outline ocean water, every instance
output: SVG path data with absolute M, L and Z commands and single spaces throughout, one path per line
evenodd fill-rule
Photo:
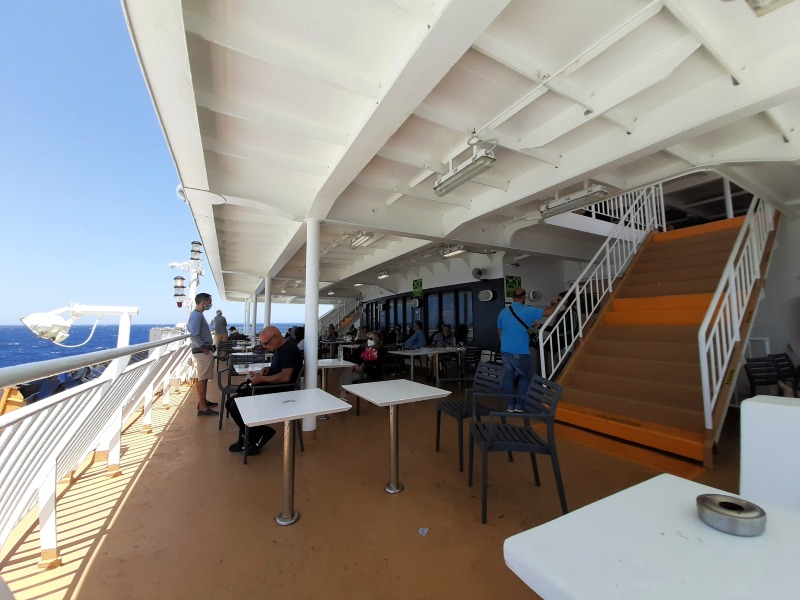
M 118 326 L 114 324 L 99 324 L 90 340 L 84 345 L 74 348 L 61 347 L 48 340 L 39 339 L 23 325 L 0 325 L 0 368 L 5 367 L 77 355 L 116 347 Z M 131 328 L 130 345 L 148 342 L 151 328 L 158 327 L 170 327 L 175 324 L 133 324 Z M 87 339 L 93 326 L 74 324 L 70 331 L 70 336 L 62 343 L 71 346 L 81 344 Z M 274 323 L 283 333 L 298 323 Z M 243 325 L 235 323 L 229 323 L 232 325 L 243 331 Z M 258 330 L 262 328 L 262 324 L 257 324 Z

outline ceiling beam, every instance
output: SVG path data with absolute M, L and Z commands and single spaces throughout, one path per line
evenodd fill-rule
M 439 197 L 432 192 L 428 192 L 422 189 L 416 188 L 412 188 L 406 185 L 400 185 L 388 183 L 382 178 L 360 175 L 353 180 L 353 183 L 381 190 L 414 197 L 449 205 L 458 206 L 464 208 L 469 208 L 472 200 L 468 199 L 457 198 L 450 195 Z
M 216 20 L 212 20 L 205 15 L 190 9 L 184 9 L 183 14 L 185 27 L 187 31 L 213 44 L 291 72 L 298 73 L 310 78 L 320 81 L 370 100 L 377 101 L 379 94 L 379 86 L 377 82 L 368 81 L 358 74 L 346 71 L 333 63 L 321 61 L 291 50 L 282 45 L 270 43 L 268 36 L 251 34 Z
M 274 165 L 295 171 L 316 175 L 325 176 L 328 172 L 328 166 L 299 157 L 290 155 L 283 151 L 279 152 L 230 142 L 225 142 L 213 137 L 203 136 L 203 147 L 207 150 L 223 156 L 265 164 Z

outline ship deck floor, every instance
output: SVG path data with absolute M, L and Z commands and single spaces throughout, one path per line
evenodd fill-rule
M 318 423 L 316 436 L 306 436 L 306 452 L 297 452 L 295 506 L 302 518 L 291 527 L 278 527 L 273 520 L 282 505 L 282 432 L 245 466 L 240 455 L 227 452 L 236 435 L 232 420 L 217 429 L 217 419 L 196 417 L 194 389 L 185 386 L 172 392 L 170 410 L 154 410 L 154 433 L 143 434 L 137 421 L 123 433 L 121 476 L 109 479 L 104 463 L 93 464 L 63 493 L 58 505 L 59 548 L 64 565 L 49 570 L 38 569 L 39 543 L 36 524 L 21 525 L 21 536 L 0 553 L 0 574 L 18 599 L 261 598 L 531 598 L 536 596 L 503 563 L 503 541 L 509 536 L 560 516 L 560 509 L 549 460 L 541 460 L 542 486 L 535 488 L 529 459 L 519 456 L 512 464 L 500 452 L 490 456 L 488 524 L 480 524 L 480 457 L 476 454 L 476 486 L 468 488 L 466 474 L 458 471 L 455 421 L 443 417 L 441 452 L 434 451 L 435 403 L 428 401 L 400 407 L 400 479 L 406 489 L 392 496 L 382 489 L 388 479 L 389 439 L 387 410 L 362 402 L 360 417 L 352 410 Z M 666 471 L 733 492 L 738 490 L 738 411 L 730 411 L 714 470 L 564 426 L 557 427 L 558 449 L 569 507 L 571 511 Z

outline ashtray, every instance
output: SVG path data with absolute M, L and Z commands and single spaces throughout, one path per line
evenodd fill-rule
M 696 497 L 698 515 L 702 521 L 713 528 L 729 534 L 746 537 L 758 536 L 764 532 L 766 524 L 766 514 L 764 510 L 755 504 L 736 497 L 719 494 L 704 494 Z

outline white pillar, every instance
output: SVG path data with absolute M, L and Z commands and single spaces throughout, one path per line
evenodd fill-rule
M 724 201 L 726 213 L 726 218 L 729 219 L 734 217 L 732 202 L 732 197 L 731 193 L 730 182 L 727 178 L 723 178 Z
M 304 388 L 309 389 L 317 387 L 318 336 L 319 276 L 320 226 L 320 220 L 312 218 L 305 219 L 307 239 L 306 246 L 305 314 L 305 383 Z M 316 430 L 316 417 L 303 418 L 303 431 L 312 431 Z
M 264 279 L 264 310 L 263 321 L 265 327 L 271 324 L 271 278 L 268 274 Z
M 57 492 L 56 469 L 54 460 L 39 488 L 38 495 L 38 502 L 40 533 L 40 544 L 41 556 L 39 568 L 49 568 L 61 565 L 57 544 L 56 509 Z
M 257 294 L 253 293 L 252 297 L 251 308 L 251 322 L 252 330 L 254 338 L 259 333 L 257 329 Z

